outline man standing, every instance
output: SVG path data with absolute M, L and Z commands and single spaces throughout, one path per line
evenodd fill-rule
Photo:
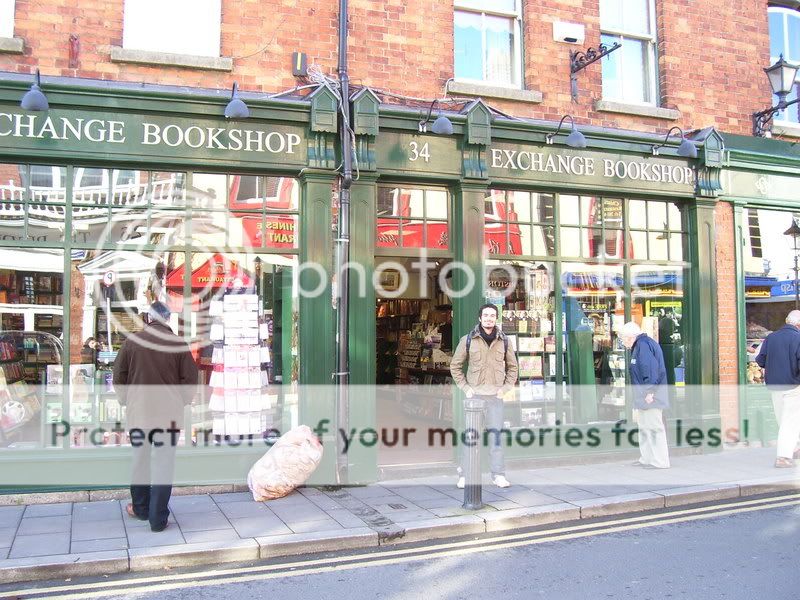
M 152 532 L 158 532 L 166 528 L 169 515 L 168 503 L 171 495 L 175 453 L 184 412 L 184 406 L 192 402 L 196 389 L 198 371 L 187 344 L 168 327 L 170 309 L 158 300 L 151 305 L 148 313 L 150 322 L 142 331 L 132 334 L 124 343 L 115 360 L 113 380 L 120 402 L 127 406 L 127 425 L 133 451 L 132 481 L 130 490 L 132 502 L 127 505 L 127 512 L 131 517 L 149 521 Z
M 629 373 L 633 387 L 634 405 L 638 412 L 639 443 L 640 459 L 633 464 L 651 469 L 658 468 L 665 469 L 670 467 L 666 433 L 662 418 L 662 411 L 669 408 L 666 370 L 663 356 L 660 346 L 646 334 L 642 332 L 639 326 L 634 322 L 629 322 L 623 325 L 620 334 L 623 343 L 631 352 Z
M 499 433 L 503 426 L 503 395 L 512 389 L 517 379 L 518 368 L 515 355 L 505 335 L 499 329 L 496 324 L 499 314 L 497 306 L 493 304 L 484 304 L 479 311 L 479 321 L 474 329 L 460 339 L 450 364 L 450 369 L 454 382 L 465 394 L 467 398 L 477 397 L 484 401 L 485 424 L 490 433 L 490 463 L 493 483 L 499 487 L 504 488 L 511 486 L 504 473 L 504 455 Z M 460 490 L 465 487 L 464 462 L 466 455 L 462 447 L 462 461 L 457 486 Z M 465 362 L 467 366 L 466 376 L 464 372 Z
M 794 309 L 787 316 L 783 327 L 767 336 L 762 344 L 755 361 L 761 367 L 765 369 L 765 382 L 772 393 L 773 408 L 779 427 L 775 468 L 789 468 L 794 467 L 793 459 L 800 434 L 800 311 Z

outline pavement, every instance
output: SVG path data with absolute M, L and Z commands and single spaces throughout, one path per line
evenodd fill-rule
M 0 567 L 0 584 L 42 579 L 113 574 L 198 565 L 262 560 L 286 556 L 367 548 L 502 531 L 577 520 L 800 489 L 800 469 L 775 469 L 773 448 L 738 448 L 717 452 L 673 457 L 670 470 L 644 469 L 627 460 L 507 471 L 513 486 L 501 490 L 485 479 L 482 510 L 472 511 L 462 509 L 463 491 L 455 488 L 455 476 L 434 476 L 381 482 L 367 486 L 332 489 L 303 487 L 284 498 L 258 503 L 240 486 L 217 486 L 213 488 L 176 488 L 170 503 L 171 517 L 166 531 L 151 533 L 148 523 L 126 516 L 127 493 L 117 490 L 0 497 Z

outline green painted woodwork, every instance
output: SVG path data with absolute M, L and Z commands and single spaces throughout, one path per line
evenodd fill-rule
M 467 115 L 466 126 L 466 143 L 474 145 L 479 145 L 486 146 L 490 144 L 492 139 L 492 132 L 491 127 L 492 113 L 483 101 L 479 99 L 470 103 L 463 111 Z
M 748 200 L 749 204 L 762 205 L 770 205 L 795 209 L 800 205 L 800 188 L 798 177 L 787 174 L 781 174 L 751 170 L 735 169 L 726 169 L 723 173 L 723 184 L 726 198 L 733 199 Z
M 391 427 L 391 423 L 377 423 L 376 401 L 374 385 L 376 380 L 376 300 L 375 289 L 371 283 L 374 266 L 374 250 L 377 192 L 376 177 L 362 173 L 360 178 L 351 186 L 351 224 L 350 263 L 359 267 L 350 270 L 349 325 L 350 403 L 350 427 L 362 431 L 368 428 Z M 364 483 L 377 480 L 378 448 L 355 443 L 348 454 L 350 483 Z M 359 272 L 363 272 L 363 287 L 361 283 Z
M 389 170 L 400 175 L 407 174 L 421 174 L 428 176 L 435 174 L 448 175 L 454 178 L 459 178 L 462 170 L 460 153 L 458 147 L 458 140 L 453 136 L 439 136 L 432 134 L 414 134 L 383 131 L 376 139 L 377 146 L 376 150 L 377 164 L 381 170 Z
M 313 92 L 309 97 L 311 104 L 311 110 L 310 127 L 312 132 L 319 132 L 336 133 L 338 129 L 338 99 L 336 94 L 326 85 L 322 85 Z
M 339 150 L 338 143 L 338 138 L 335 134 L 320 132 L 310 134 L 307 142 L 308 148 L 308 166 L 313 169 L 325 169 L 332 170 L 336 168 Z
M 376 94 L 368 88 L 364 88 L 351 98 L 352 107 L 353 121 L 352 126 L 353 130 L 356 135 L 362 135 L 377 136 L 379 131 L 379 113 L 380 101 Z
M 725 148 L 724 140 L 721 134 L 712 129 L 703 141 L 703 146 L 701 158 L 705 166 L 709 168 L 720 168 L 724 166 Z

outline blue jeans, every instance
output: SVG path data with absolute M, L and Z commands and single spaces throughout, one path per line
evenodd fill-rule
M 484 417 L 484 429 L 489 431 L 488 438 L 490 465 L 492 475 L 504 475 L 504 453 L 502 442 L 504 436 L 499 433 L 492 433 L 491 430 L 498 432 L 503 428 L 503 407 L 504 409 L 503 399 L 492 396 L 475 396 L 484 400 L 485 406 L 483 413 Z M 466 467 L 466 453 L 469 449 L 462 443 L 461 448 L 459 473 L 464 474 Z M 478 446 L 482 446 L 482 442 Z

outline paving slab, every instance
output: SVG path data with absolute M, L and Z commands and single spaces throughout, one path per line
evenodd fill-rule
M 213 542 L 242 539 L 233 527 L 229 527 L 228 529 L 222 529 L 207 531 L 199 531 L 183 532 L 184 538 L 188 544 L 196 543 Z
M 73 541 L 99 540 L 103 539 L 125 537 L 126 531 L 123 522 L 121 518 L 111 520 L 101 521 L 73 522 L 72 525 L 71 537 Z
M 312 548 L 314 552 L 324 552 L 374 547 L 378 547 L 378 533 L 368 528 L 357 528 L 333 532 L 322 532 L 264 537 L 255 538 L 259 545 L 261 559 L 295 555 L 308 553 Z
M 487 532 L 510 530 L 581 519 L 581 509 L 569 503 L 556 503 L 531 507 L 523 507 L 515 509 L 498 511 L 493 513 L 482 514 Z
M 389 545 L 414 542 L 426 540 L 485 533 L 485 522 L 481 517 L 474 515 L 457 516 L 416 521 L 402 524 L 403 530 L 401 535 L 380 541 L 381 545 Z
M 81 541 L 72 541 L 70 549 L 71 553 L 77 553 L 96 552 L 114 550 L 128 550 L 128 541 L 125 536 L 120 538 L 115 538 L 97 539 Z
M 292 532 L 284 523 L 275 517 L 269 518 L 256 517 L 252 518 L 230 519 L 230 521 L 240 537 L 245 538 L 254 538 L 260 536 L 267 536 L 283 534 L 291 534 Z
M 157 569 L 181 567 L 206 564 L 217 564 L 227 562 L 237 562 L 254 560 L 259 558 L 259 545 L 254 539 L 240 539 L 238 540 L 229 540 L 144 548 L 133 548 L 129 550 L 130 571 L 144 571 Z
M 33 535 L 49 533 L 69 533 L 71 528 L 71 517 L 68 515 L 52 516 L 23 518 L 20 522 L 17 531 L 17 535 Z
M 253 517 L 261 517 L 274 516 L 274 513 L 262 503 L 257 503 L 252 501 L 246 502 L 224 502 L 218 504 L 219 510 L 229 519 Z
M 44 556 L 58 554 L 67 554 L 70 550 L 70 535 L 67 531 L 60 533 L 52 533 L 32 535 L 16 535 L 9 554 L 9 558 L 21 558 L 39 556 Z
M 127 572 L 129 567 L 128 552 L 123 550 L 115 551 L 93 552 L 10 559 L 0 561 L 0 583 L 11 583 L 41 579 L 48 579 L 81 576 L 107 575 Z
M 0 548 L 9 548 L 11 545 L 17 532 L 17 527 L 9 527 L 7 528 L 0 528 Z
M 35 517 L 65 516 L 72 514 L 72 503 L 67 502 L 65 503 L 61 503 L 37 505 L 30 505 L 25 509 L 24 518 Z
M 218 505 L 222 503 L 250 502 L 253 502 L 253 498 L 251 492 L 232 492 L 230 493 L 212 494 L 211 497 Z
M 123 517 L 119 501 L 107 500 L 105 501 L 74 503 L 72 513 L 72 519 L 73 523 L 93 521 L 104 521 Z
M 179 496 L 170 498 L 169 509 L 177 514 L 184 514 L 202 512 L 208 512 L 215 509 L 216 505 L 210 496 Z
M 218 510 L 211 512 L 202 512 L 180 513 L 176 515 L 176 520 L 180 528 L 183 532 L 196 531 L 204 531 L 230 528 L 231 524 L 224 514 Z
M 174 525 L 170 525 L 165 530 L 158 532 L 152 532 L 149 527 L 133 530 L 128 530 L 127 535 L 129 543 L 129 548 L 145 548 L 159 546 L 170 546 L 185 543 L 185 540 L 179 528 Z
M 676 506 L 728 499 L 740 497 L 740 486 L 734 483 L 726 484 L 691 486 L 670 489 L 654 492 L 665 497 L 665 505 L 667 508 Z
M 344 528 L 359 528 L 367 526 L 365 521 L 348 511 L 341 508 L 327 511 L 327 514 Z
M 311 521 L 305 521 L 293 523 L 287 523 L 287 526 L 295 533 L 308 533 L 321 532 L 338 531 L 344 529 L 337 521 L 331 518 L 323 520 Z
M 17 527 L 21 519 L 26 507 L 24 506 L 0 506 L 0 528 Z
M 0 547 L 0 561 L 6 559 L 10 550 L 10 547 Z

